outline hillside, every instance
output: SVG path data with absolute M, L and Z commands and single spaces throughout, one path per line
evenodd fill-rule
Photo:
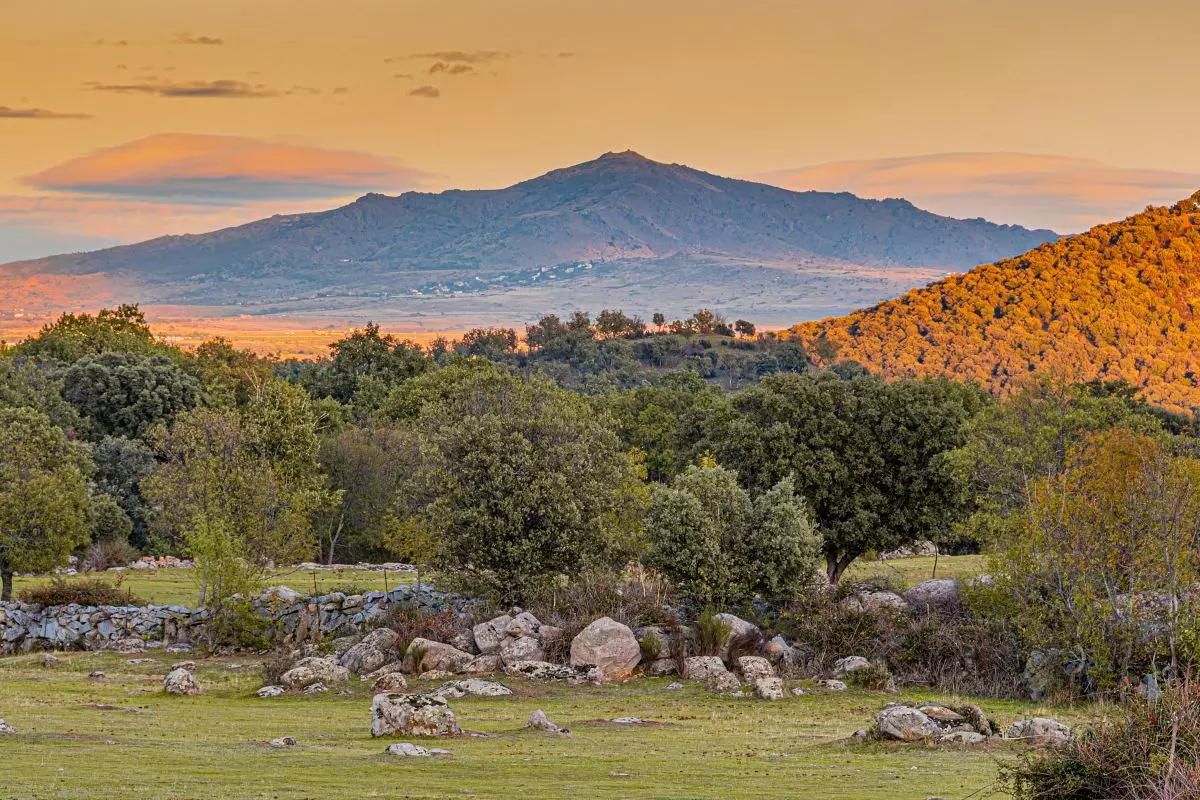
M 891 376 L 948 374 L 977 381 L 1000 394 L 1008 393 L 1032 372 L 1051 372 L 1075 380 L 1122 379 L 1143 388 L 1145 398 L 1179 410 L 1200 407 L 1200 251 L 1200 196 L 1199 192 L 1173 206 L 1147 209 L 1144 213 L 1039 247 L 1026 254 L 985 265 L 848 316 L 797 325 L 793 330 L 813 349 L 823 336 L 838 346 L 837 358 L 856 359 Z
M 927 213 L 902 200 L 867 201 L 845 193 L 799 192 L 717 176 L 679 165 L 661 164 L 629 152 L 607 155 L 500 190 L 413 192 L 394 197 L 370 193 L 347 206 L 319 213 L 275 217 L 208 234 L 165 237 L 134 245 L 0 266 L 9 275 L 100 273 L 131 276 L 160 288 L 155 297 L 165 301 L 226 303 L 233 290 L 229 281 L 250 281 L 235 288 L 242 302 L 267 294 L 349 288 L 357 291 L 437 293 L 452 288 L 454 279 L 515 285 L 535 281 L 536 268 L 593 261 L 639 265 L 657 262 L 715 259 L 957 269 L 1023 251 L 1057 235 L 978 220 L 956 220 Z

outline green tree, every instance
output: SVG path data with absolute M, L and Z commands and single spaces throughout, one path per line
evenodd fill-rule
M 105 494 L 96 494 L 91 499 L 88 511 L 89 538 L 93 542 L 117 542 L 128 543 L 133 527 L 131 520 L 114 498 Z
M 692 444 L 699 435 L 697 427 L 709 408 L 717 402 L 721 392 L 709 385 L 692 370 L 683 370 L 665 375 L 653 385 L 598 398 L 596 404 L 610 413 L 616 424 L 616 429 L 626 444 L 643 452 L 648 476 L 655 481 L 669 480 L 685 468 L 691 455 Z
M 352 402 L 364 378 L 370 378 L 389 388 L 428 370 L 432 361 L 416 343 L 382 332 L 377 324 L 369 322 L 363 330 L 354 330 L 349 336 L 331 344 L 332 357 L 329 361 L 319 363 L 305 372 L 305 382 L 315 397 L 332 397 L 343 403 Z
M 179 412 L 196 406 L 201 398 L 201 388 L 197 381 L 164 356 L 116 352 L 107 352 L 95 355 L 85 355 L 71 365 L 65 373 L 62 392 L 65 400 L 85 419 L 94 438 L 113 436 L 135 439 L 145 437 L 152 426 L 172 420 Z
M 91 457 L 96 469 L 92 478 L 97 492 L 113 498 L 131 522 L 131 531 L 128 536 L 130 543 L 139 548 L 147 546 L 149 533 L 148 510 L 140 485 L 156 468 L 155 452 L 144 441 L 107 437 L 98 443 L 91 445 Z
M 35 410 L 0 408 L 0 600 L 11 600 L 13 575 L 17 571 L 47 571 L 63 563 L 71 552 L 88 541 L 88 492 L 86 475 L 90 466 L 82 448 L 69 440 L 45 415 Z
M 756 326 L 751 321 L 739 319 L 734 324 L 734 329 L 737 334 L 747 338 L 753 338 L 756 334 Z
M 61 397 L 62 388 L 61 371 L 53 362 L 39 362 L 24 356 L 17 356 L 0 358 L 0 407 L 17 408 L 33 408 L 47 415 L 55 425 L 68 431 L 76 431 L 81 425 L 81 420 L 76 410 Z
M 136 353 L 146 355 L 167 350 L 156 343 L 141 311 L 136 305 L 123 305 L 115 309 L 103 309 L 94 316 L 87 314 L 63 314 L 58 320 L 43 327 L 39 334 L 20 344 L 18 349 L 21 354 L 38 359 L 51 359 L 68 365 L 87 355 L 109 352 Z

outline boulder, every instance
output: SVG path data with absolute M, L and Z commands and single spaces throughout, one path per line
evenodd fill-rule
M 458 671 L 473 659 L 473 656 L 446 644 L 422 638 L 415 638 L 409 645 L 404 657 L 405 672 L 420 673 L 432 670 L 437 670 L 453 673 Z
M 1023 677 L 1028 693 L 1029 698 L 1034 701 L 1042 701 L 1065 684 L 1064 671 L 1061 666 L 1061 655 L 1056 651 L 1041 651 L 1035 650 L 1029 654 L 1024 669 Z
M 653 660 L 670 659 L 676 655 L 674 651 L 674 636 L 663 628 L 656 626 L 646 626 L 635 629 L 634 633 L 640 645 L 644 642 L 650 645 L 650 650 L 643 650 L 643 658 L 654 656 Z
M 907 742 L 912 742 L 940 735 L 944 730 L 919 709 L 902 705 L 893 705 L 884 708 L 877 716 L 877 723 L 880 734 L 889 738 Z
M 910 608 L 923 613 L 951 613 L 957 610 L 960 606 L 959 584 L 956 580 L 948 579 L 936 579 L 925 581 L 909 588 L 904 593 L 903 598 Z
M 127 637 L 117 640 L 113 645 L 117 652 L 121 654 L 133 654 L 145 652 L 146 647 L 145 642 L 139 638 Z
M 335 638 L 331 643 L 335 656 L 340 658 L 359 642 L 358 636 L 349 635 Z
M 706 681 L 712 675 L 727 672 L 724 662 L 717 656 L 692 656 L 684 660 L 682 677 L 688 680 L 695 680 Z
M 816 682 L 816 686 L 827 691 L 831 691 L 840 692 L 849 690 L 847 684 L 840 680 L 833 679 L 817 680 Z
M 255 693 L 258 698 L 273 698 L 281 696 L 286 693 L 285 687 L 277 685 L 269 685 L 261 688 Z
M 538 637 L 542 623 L 531 613 L 522 611 L 515 616 L 506 628 L 506 635 L 511 638 L 530 637 Z
M 305 657 L 294 663 L 280 678 L 281 685 L 291 688 L 302 688 L 317 683 L 334 684 L 343 683 L 349 680 L 349 670 L 331 658 L 313 657 Z
M 845 597 L 839 605 L 845 610 L 856 611 L 885 611 L 902 612 L 908 609 L 905 599 L 894 592 L 889 591 L 868 589 Z
M 538 661 L 509 663 L 504 669 L 505 674 L 512 677 L 538 681 L 564 681 L 571 684 L 594 683 L 599 683 L 603 681 L 603 677 L 599 670 L 593 667 L 576 667 L 565 665 L 559 665 Z
M 295 747 L 297 744 L 295 737 L 288 736 L 284 737 L 279 737 L 272 740 L 267 745 L 274 748 L 284 748 Z
M 17 735 L 17 730 L 13 726 L 7 723 L 2 719 L 0 719 L 0 735 Z
M 481 654 L 498 654 L 507 634 L 508 626 L 513 623 L 513 618 L 506 614 L 476 625 L 472 629 L 473 637 L 477 648 Z
M 630 628 L 608 617 L 603 617 L 587 625 L 572 641 L 570 651 L 570 664 L 577 667 L 596 666 L 607 681 L 627 677 L 641 659 L 641 646 Z
M 723 643 L 719 654 L 722 660 L 727 662 L 729 660 L 732 646 L 735 641 L 752 641 L 756 646 L 761 643 L 761 630 L 755 625 L 732 614 L 726 613 L 719 613 L 714 615 L 714 619 L 718 620 L 729 626 L 730 630 Z
M 372 685 L 372 689 L 376 694 L 389 692 L 396 693 L 405 692 L 409 689 L 407 681 L 401 672 L 388 672 L 379 676 Z
M 500 653 L 501 659 L 505 664 L 526 661 L 543 661 L 545 656 L 540 639 L 534 636 L 521 636 L 513 637 L 509 636 L 501 644 Z
M 755 695 L 757 699 L 771 701 L 785 699 L 783 680 L 777 677 L 760 677 L 754 681 Z
M 532 713 L 527 723 L 526 727 L 558 734 L 568 734 L 569 731 L 550 721 L 539 708 Z
M 937 742 L 941 744 L 977 745 L 986 742 L 988 737 L 975 731 L 961 730 L 956 730 L 938 737 Z
M 802 670 L 808 659 L 808 654 L 799 648 L 789 644 L 782 636 L 777 635 L 763 645 L 761 653 L 776 669 L 778 673 L 786 675 L 796 673 Z
M 502 657 L 497 654 L 484 654 L 474 658 L 460 669 L 460 674 L 475 675 L 485 675 L 497 673 L 504 669 L 504 663 Z
M 455 673 L 444 670 L 429 670 L 417 676 L 417 680 L 430 682 L 437 681 L 442 681 L 453 677 Z
M 358 643 L 345 652 L 336 662 L 347 668 L 351 674 L 363 675 L 371 672 L 396 659 L 400 654 L 401 640 L 399 634 L 389 628 L 377 628 L 369 633 Z
M 1057 744 L 1067 741 L 1071 736 L 1070 728 L 1056 720 L 1048 718 L 1034 718 L 1016 721 L 1004 729 L 1003 734 L 1004 738 L 1029 740 L 1039 743 Z
M 971 703 L 967 703 L 958 708 L 966 724 L 970 725 L 973 730 L 986 736 L 990 736 L 994 731 L 993 725 L 979 706 Z
M 737 659 L 737 670 L 747 683 L 754 683 L 761 678 L 777 678 L 776 670 L 766 658 L 759 656 L 742 656 Z
M 360 677 L 363 681 L 376 679 L 390 673 L 403 673 L 404 669 L 403 660 L 388 663 L 367 674 Z
M 673 658 L 661 658 L 649 663 L 645 667 L 645 674 L 650 677 L 664 677 L 678 674 L 679 668 L 677 661 Z
M 727 671 L 721 671 L 723 672 L 710 674 L 707 679 L 707 687 L 710 692 L 723 694 L 741 690 L 741 683 L 735 674 Z
M 331 690 L 327 685 L 321 682 L 318 682 L 310 685 L 301 690 L 301 694 L 312 695 L 329 692 Z
M 837 678 L 844 678 L 852 672 L 864 669 L 871 669 L 873 664 L 867 659 L 860 656 L 850 656 L 836 660 L 833 666 L 833 675 Z
M 459 650 L 474 655 L 481 653 L 476 645 L 472 630 L 465 630 L 458 633 L 451 637 L 449 644 Z
M 182 668 L 176 668 L 165 676 L 163 684 L 163 691 L 168 694 L 178 696 L 192 696 L 201 694 L 202 690 L 200 685 L 193 674 L 189 670 Z
M 304 599 L 303 595 L 299 592 L 285 585 L 277 585 L 266 588 L 261 594 L 260 599 L 265 603 L 272 604 L 276 604 L 281 607 L 294 605 Z
M 440 688 L 428 694 L 435 696 L 440 696 L 449 699 L 456 699 L 467 696 L 487 696 L 491 697 L 512 695 L 512 691 L 500 683 L 475 678 L 452 681 L 445 684 Z
M 457 725 L 454 713 L 444 698 L 410 694 L 382 693 L 374 696 L 371 709 L 372 713 L 371 736 L 376 737 L 396 735 L 433 737 L 457 735 L 462 732 Z

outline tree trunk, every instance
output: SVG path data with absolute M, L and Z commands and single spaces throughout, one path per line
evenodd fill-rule
M 841 577 L 848 566 L 858 557 L 859 553 L 840 553 L 835 550 L 827 550 L 825 554 L 827 570 L 827 576 L 831 584 L 835 586 L 839 583 Z
M 13 581 L 13 573 L 6 565 L 0 568 L 0 579 L 2 579 L 2 591 L 0 591 L 0 601 L 9 601 L 12 599 Z

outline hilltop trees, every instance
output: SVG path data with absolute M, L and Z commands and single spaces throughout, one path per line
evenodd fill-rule
M 195 406 L 201 398 L 201 387 L 197 381 L 164 356 L 117 352 L 84 355 L 67 369 L 63 380 L 62 395 L 86 421 L 90 433 L 96 438 L 111 436 L 135 439 L 144 437 L 153 425 L 170 421 L 177 413 Z

